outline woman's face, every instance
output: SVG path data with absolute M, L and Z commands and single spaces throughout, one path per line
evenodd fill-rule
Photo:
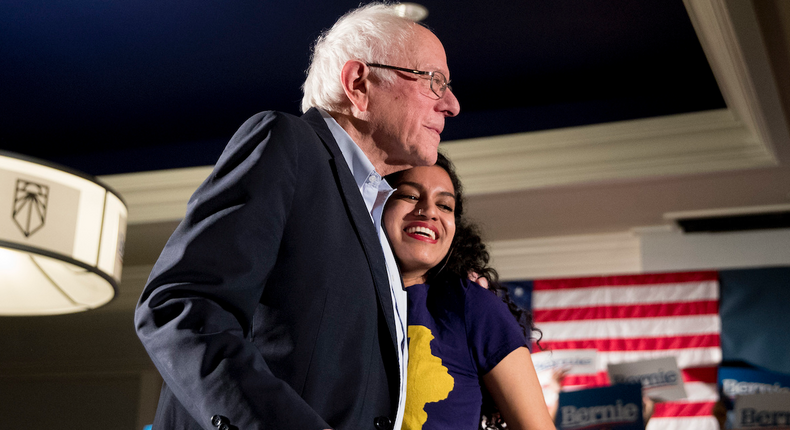
M 438 166 L 414 167 L 404 173 L 397 184 L 392 184 L 397 189 L 389 199 L 384 212 L 384 224 L 390 238 L 394 252 L 399 261 L 405 285 L 424 282 L 424 276 L 427 271 L 440 263 L 448 251 L 455 233 L 455 191 L 449 176 L 445 170 Z

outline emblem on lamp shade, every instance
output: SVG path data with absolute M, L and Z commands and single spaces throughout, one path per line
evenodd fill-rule
M 14 203 L 12 216 L 15 223 L 27 238 L 45 225 L 49 196 L 49 187 L 45 185 L 32 182 L 21 179 L 17 179 L 16 184 L 16 193 Z

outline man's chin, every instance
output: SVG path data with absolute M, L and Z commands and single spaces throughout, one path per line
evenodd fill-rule
M 419 152 L 416 156 L 415 166 L 431 166 L 435 164 L 437 160 L 438 156 L 438 142 L 434 145 L 430 145 L 429 148 L 427 144 L 424 150 Z
M 433 152 L 432 154 L 427 155 L 420 158 L 420 164 L 415 165 L 417 166 L 431 166 L 435 165 L 438 157 L 437 152 Z
M 387 164 L 392 170 L 388 171 L 385 175 L 391 173 L 415 167 L 434 166 L 438 158 L 438 144 L 430 148 L 414 153 L 409 154 L 408 158 L 402 158 L 398 160 L 390 159 Z

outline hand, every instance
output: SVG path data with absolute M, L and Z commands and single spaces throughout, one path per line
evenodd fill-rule
M 488 279 L 480 275 L 473 271 L 472 271 L 468 273 L 468 277 L 471 281 L 475 282 L 484 288 L 488 289 L 489 283 L 488 284 Z
M 643 396 L 643 421 L 646 426 L 647 423 L 652 415 L 654 410 L 654 406 L 655 402 L 650 398 L 646 396 Z
M 560 392 L 564 380 L 571 368 L 567 367 L 562 367 L 560 368 L 556 368 L 552 370 L 551 379 L 549 383 L 549 388 L 556 393 Z

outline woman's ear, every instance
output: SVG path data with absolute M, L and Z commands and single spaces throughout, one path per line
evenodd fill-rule
M 370 69 L 364 62 L 357 60 L 349 60 L 344 65 L 341 71 L 341 82 L 346 95 L 356 111 L 361 112 L 367 111 L 369 99 L 369 93 L 371 85 L 369 78 L 370 74 Z

